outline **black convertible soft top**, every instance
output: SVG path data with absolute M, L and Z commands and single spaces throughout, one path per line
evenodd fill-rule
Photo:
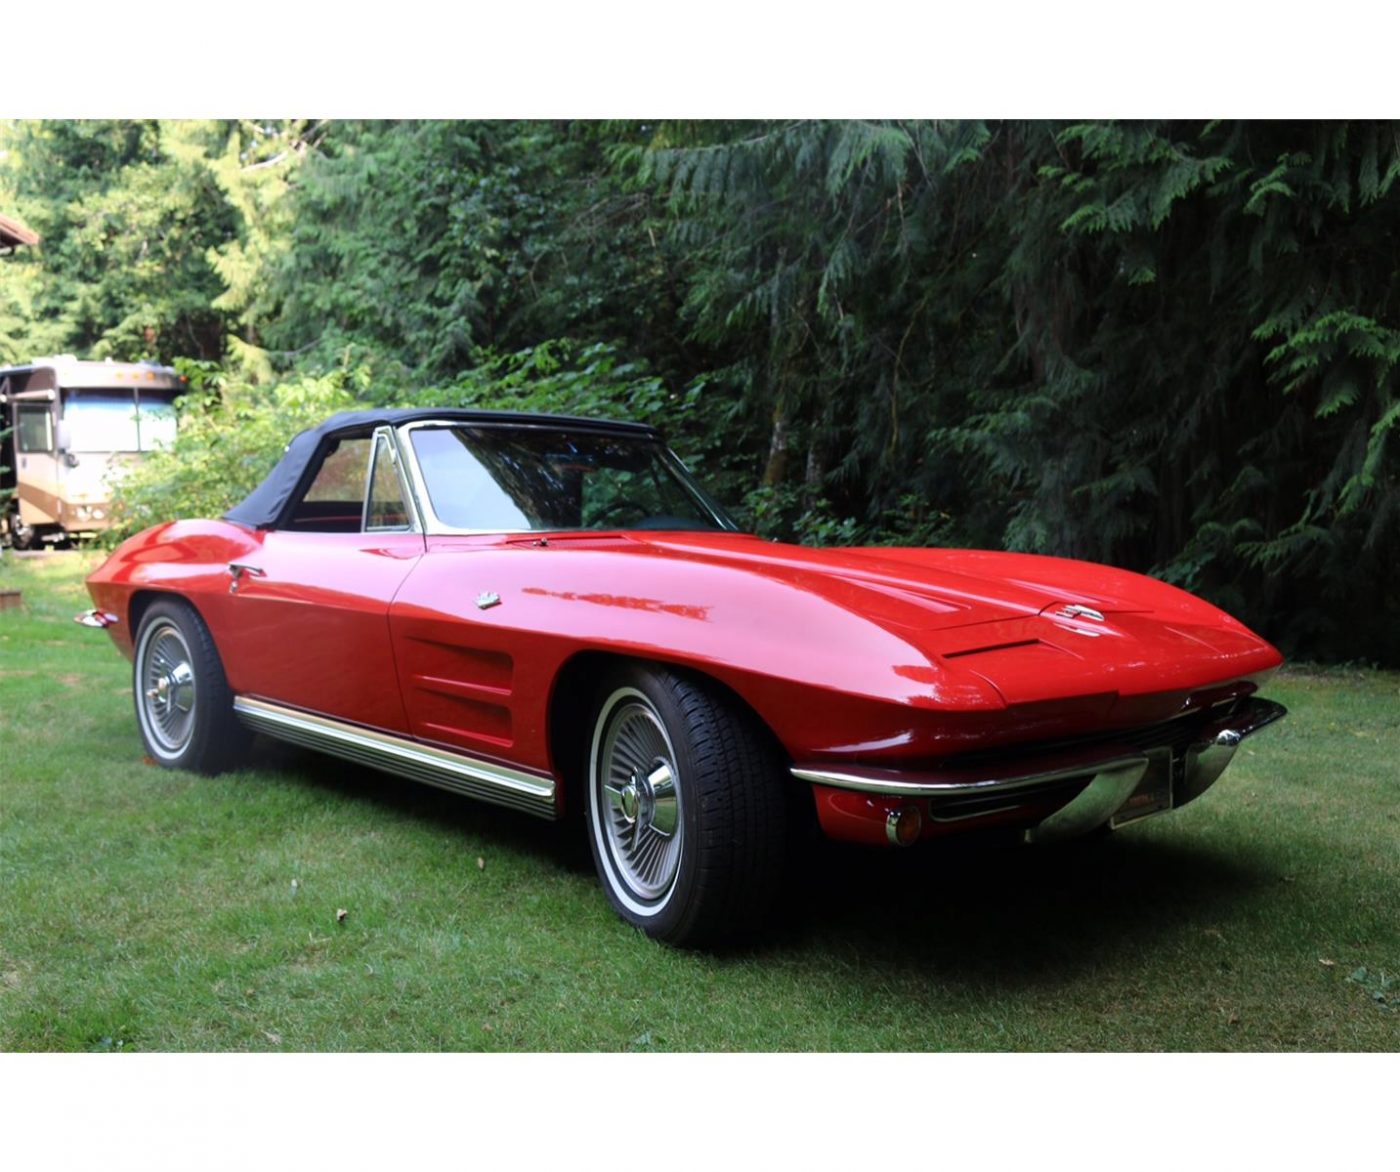
M 453 408 L 397 408 L 340 412 L 317 426 L 298 433 L 287 446 L 281 459 L 259 486 L 238 505 L 224 514 L 224 519 L 253 528 L 274 528 L 307 472 L 325 439 L 347 433 L 364 432 L 380 426 L 398 426 L 405 423 L 426 420 L 483 425 L 500 424 L 634 435 L 643 438 L 660 439 L 660 433 L 650 425 L 547 414 Z

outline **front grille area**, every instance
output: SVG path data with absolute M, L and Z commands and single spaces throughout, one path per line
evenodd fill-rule
M 1246 701 L 1237 699 L 1221 706 L 1198 710 L 1159 724 L 1132 729 L 1111 731 L 1080 737 L 1037 741 L 1019 745 L 964 753 L 940 761 L 939 766 L 950 770 L 1016 763 L 1105 746 L 1128 753 L 1146 753 L 1152 749 L 1169 748 L 1175 758 L 1184 756 L 1187 748 L 1201 739 L 1204 728 L 1234 714 Z
M 1087 768 L 1083 776 L 1070 778 L 1020 791 L 928 799 L 928 816 L 936 823 L 962 822 L 1029 807 L 1057 807 L 1068 803 L 1082 791 L 1092 778 L 1093 770 Z
M 1103 826 L 1117 826 L 1179 807 L 1199 797 L 1221 776 L 1242 740 L 1287 714 L 1282 705 L 1256 696 L 1232 699 L 1167 722 L 1073 738 L 1062 738 L 959 755 L 916 767 L 896 769 L 860 765 L 793 764 L 791 774 L 814 785 L 822 827 L 831 835 L 853 841 L 886 842 L 889 816 L 915 802 L 926 817 L 923 837 L 987 828 L 1022 829 L 1028 841 L 1047 842 L 1077 837 Z

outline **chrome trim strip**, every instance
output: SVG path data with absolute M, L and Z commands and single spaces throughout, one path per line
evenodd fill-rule
M 1162 748 L 1124 752 L 1120 746 L 1115 755 L 1095 759 L 1091 754 L 1058 766 L 1028 772 L 978 776 L 978 770 L 952 771 L 942 776 L 935 774 L 912 775 L 896 770 L 855 766 L 833 769 L 794 765 L 792 776 L 812 783 L 889 797 L 930 799 L 928 816 L 939 822 L 937 800 L 988 794 L 1005 794 L 1012 805 L 994 810 L 979 810 L 964 815 L 968 819 L 990 816 L 1034 798 L 1035 788 L 1070 779 L 1087 779 L 1083 788 L 1064 805 L 1025 833 L 1026 841 L 1043 842 L 1075 837 L 1112 822 L 1142 783 L 1154 755 L 1169 751 Z M 1236 712 L 1207 723 L 1185 750 L 1181 769 L 1171 780 L 1171 804 L 1155 813 L 1182 806 L 1201 794 L 1218 779 L 1244 739 L 1287 715 L 1283 705 L 1253 696 L 1240 704 Z
M 427 536 L 461 536 L 543 534 L 557 531 L 531 528 L 461 528 L 449 525 L 438 517 L 412 442 L 412 432 L 423 429 L 462 427 L 527 427 L 538 430 L 559 430 L 590 431 L 586 421 L 531 423 L 513 420 L 459 420 L 445 419 L 420 419 L 397 425 L 398 448 L 417 510 L 421 531 Z M 683 474 L 681 486 L 712 519 L 720 530 L 734 532 L 738 528 L 693 479 L 684 465 L 661 439 L 659 432 L 638 437 L 658 444 L 664 463 L 678 465 Z M 572 533 L 598 533 L 621 530 L 570 529 L 561 531 Z
M 553 820 L 557 817 L 555 780 L 392 735 L 244 696 L 235 696 L 234 711 L 243 722 L 257 732 L 467 796 Z
M 398 440 L 401 459 L 401 468 L 406 471 L 423 532 L 427 536 L 458 535 L 478 535 L 498 533 L 530 533 L 531 529 L 460 529 L 447 525 L 439 519 L 433 506 L 412 442 L 412 432 L 424 425 L 433 426 L 451 426 L 450 421 L 418 420 L 399 425 L 394 429 Z
M 1250 736 L 1287 715 L 1287 709 L 1277 702 L 1258 697 L 1252 697 L 1245 702 L 1234 716 L 1222 718 L 1209 726 L 1204 738 L 1199 744 L 1203 746 L 1210 744 L 1235 747 L 1244 738 Z
M 889 770 L 869 769 L 827 770 L 796 766 L 791 769 L 792 775 L 801 780 L 838 788 L 890 796 L 940 798 L 1013 792 L 1059 781 L 1083 777 L 1145 761 L 1140 755 L 1132 755 L 1021 774 L 974 779 L 954 776 L 945 779 L 934 776 L 912 777 Z
M 901 797 L 947 798 L 1017 791 L 1077 777 L 1086 777 L 1145 761 L 1142 753 L 1120 750 L 1117 754 L 1096 758 L 1092 756 L 1052 768 L 988 776 L 965 770 L 941 776 L 936 773 L 916 775 L 899 770 L 857 766 L 829 768 L 796 763 L 790 774 L 803 781 L 854 791 Z M 1192 747 L 1193 752 L 1218 749 L 1233 751 L 1240 741 L 1286 715 L 1283 705 L 1259 698 L 1251 698 L 1232 717 L 1223 717 L 1205 727 L 1201 738 Z
M 362 501 L 362 533 L 423 533 L 425 528 L 422 522 L 422 509 L 405 470 L 405 458 L 398 430 L 394 427 L 386 425 L 376 428 L 372 434 L 365 489 Z M 408 526 L 370 527 L 368 523 L 369 517 L 370 496 L 373 488 L 373 475 L 381 437 L 385 439 L 400 486 L 409 520 Z

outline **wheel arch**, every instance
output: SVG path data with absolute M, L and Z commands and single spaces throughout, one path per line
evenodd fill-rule
M 156 601 L 176 601 L 188 606 L 207 624 L 208 620 L 196 602 L 186 595 L 171 590 L 143 588 L 134 592 L 128 601 L 127 612 L 128 631 L 134 644 L 137 632 L 144 615 Z
M 591 733 L 590 721 L 599 697 L 599 681 L 613 668 L 636 664 L 672 672 L 702 683 L 766 736 L 784 761 L 792 760 L 774 731 L 746 699 L 718 677 L 688 664 L 604 650 L 583 650 L 571 655 L 556 672 L 548 699 L 546 738 L 553 770 L 560 783 L 559 814 L 564 819 L 582 818 L 586 757 L 583 750 Z M 796 785 L 806 804 L 811 804 L 810 788 Z

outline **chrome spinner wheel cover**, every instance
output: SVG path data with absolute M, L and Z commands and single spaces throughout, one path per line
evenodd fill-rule
M 617 897 L 637 915 L 655 915 L 666 905 L 675 886 L 683 851 L 683 814 L 676 755 L 662 720 L 648 698 L 634 688 L 622 688 L 613 693 L 603 705 L 595 731 L 590 762 L 590 786 L 595 840 Z
M 151 625 L 142 635 L 136 658 L 137 709 L 149 746 L 155 754 L 167 760 L 175 759 L 186 749 L 194 732 L 196 715 L 196 685 L 190 650 L 183 634 L 173 622 L 162 619 Z

